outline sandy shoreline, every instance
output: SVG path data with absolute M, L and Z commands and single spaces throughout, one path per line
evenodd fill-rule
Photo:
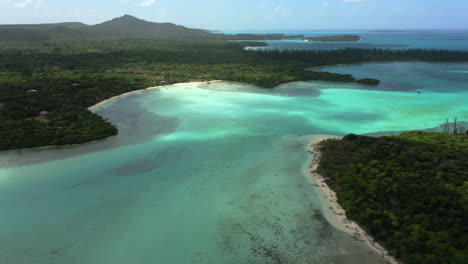
M 222 82 L 222 80 L 214 80 L 210 81 L 203 81 L 189 82 L 179 83 L 164 85 L 145 88 L 129 92 L 114 96 L 105 100 L 101 101 L 94 105 L 87 108 L 87 109 L 91 111 L 95 110 L 101 106 L 102 106 L 116 99 L 124 97 L 132 94 L 141 92 L 147 90 L 158 89 L 173 86 L 177 86 L 195 84 L 205 84 L 209 83 Z
M 323 195 L 324 212 L 326 218 L 334 227 L 351 235 L 354 239 L 365 242 L 369 247 L 388 263 L 393 264 L 399 264 L 393 257 L 389 255 L 387 250 L 377 242 L 358 225 L 347 218 L 345 210 L 338 204 L 336 194 L 326 183 L 325 178 L 316 172 L 320 156 L 320 152 L 318 151 L 317 144 L 324 140 L 331 138 L 338 138 L 338 137 L 322 135 L 324 136 L 317 136 L 307 145 L 307 151 L 313 155 L 312 160 L 307 169 L 312 184 L 320 189 Z

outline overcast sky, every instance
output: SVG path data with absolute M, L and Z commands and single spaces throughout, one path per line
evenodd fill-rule
M 468 0 L 304 0 L 239 0 L 235 1 L 205 0 L 194 1 L 190 0 L 0 0 L 0 24 L 50 23 L 57 22 L 79 21 L 88 24 L 96 24 L 126 14 L 133 15 L 146 20 L 157 22 L 170 22 L 196 28 L 228 30 L 265 30 L 346 29 L 429 29 L 440 28 L 445 29 L 468 28 Z

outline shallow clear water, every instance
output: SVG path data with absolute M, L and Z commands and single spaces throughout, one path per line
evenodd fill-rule
M 96 111 L 117 124 L 122 131 L 118 136 L 96 143 L 55 149 L 0 152 L 0 263 L 268 263 L 382 263 L 364 244 L 333 228 L 324 218 L 318 192 L 303 173 L 308 157 L 305 147 L 314 135 L 325 134 L 367 133 L 433 127 L 452 116 L 467 116 L 468 110 L 465 99 L 468 92 L 462 81 L 458 82 L 451 71 L 467 71 L 466 64 L 453 64 L 446 69 L 424 64 L 404 65 L 394 64 L 395 68 L 406 67 L 410 73 L 433 71 L 432 87 L 410 78 L 399 80 L 405 85 L 413 88 L 403 91 L 386 87 L 387 80 L 373 90 L 360 85 L 317 82 L 301 82 L 284 85 L 272 90 L 264 90 L 243 84 L 229 83 L 178 86 L 140 92 L 111 102 Z M 362 74 L 380 74 L 389 64 L 377 64 L 366 69 L 365 65 L 337 66 L 336 71 L 347 70 Z M 393 77 L 398 78 L 399 71 L 392 71 Z M 420 95 L 413 90 L 424 90 Z

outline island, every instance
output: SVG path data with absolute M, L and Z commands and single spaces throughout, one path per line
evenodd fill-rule
M 356 239 L 367 239 L 372 247 L 380 248 L 378 244 L 383 245 L 391 255 L 403 263 L 413 264 L 432 263 L 464 263 L 467 258 L 466 235 L 468 231 L 466 224 L 468 194 L 466 190 L 468 174 L 468 131 L 456 127 L 453 134 L 433 132 L 405 132 L 398 136 L 370 137 L 351 134 L 339 139 L 327 139 L 315 144 L 315 155 L 319 156 L 316 172 L 321 176 L 323 188 L 331 188 L 336 194 L 337 201 L 345 211 L 346 216 L 366 231 L 355 233 Z M 366 238 L 365 232 L 371 235 L 372 239 Z
M 281 40 L 296 39 L 300 39 L 304 38 L 304 35 L 295 35 L 275 34 L 222 34 L 222 39 L 227 40 L 251 40 L 249 41 L 256 40 Z
M 384 33 L 407 33 L 410 31 L 396 30 L 372 30 L 369 32 Z
M 310 41 L 329 42 L 356 42 L 361 40 L 361 37 L 357 35 L 338 35 L 334 36 L 326 36 L 312 37 L 308 37 L 302 39 L 305 41 Z

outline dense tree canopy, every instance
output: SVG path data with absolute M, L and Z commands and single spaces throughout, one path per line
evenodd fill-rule
M 327 182 L 337 193 L 338 201 L 346 211 L 348 216 L 369 231 L 371 235 L 390 249 L 390 253 L 405 263 L 416 264 L 424 264 L 465 263 L 468 258 L 468 176 L 468 135 L 449 135 L 441 133 L 417 132 L 407 132 L 398 136 L 377 138 L 352 135 L 345 136 L 342 140 L 327 140 L 320 143 L 321 157 L 317 171 L 328 178 Z

